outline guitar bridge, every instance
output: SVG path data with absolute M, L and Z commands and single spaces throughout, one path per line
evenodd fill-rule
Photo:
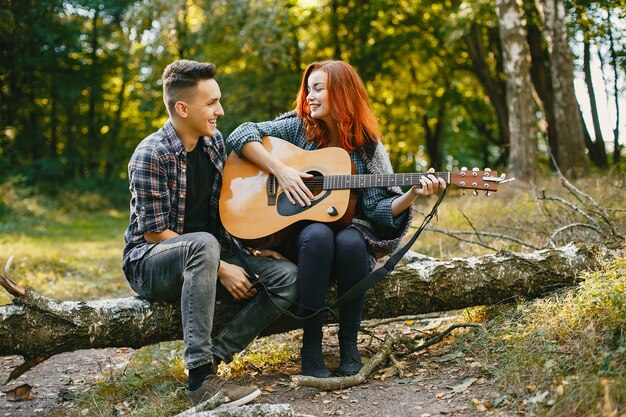
M 268 179 L 266 186 L 266 190 L 267 196 L 268 206 L 276 206 L 277 182 L 276 178 L 273 174 L 269 174 Z

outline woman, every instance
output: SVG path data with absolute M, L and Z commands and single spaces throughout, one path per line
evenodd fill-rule
M 380 133 L 376 119 L 372 113 L 364 84 L 354 69 L 342 60 L 312 63 L 304 72 L 294 111 L 269 122 L 241 124 L 226 140 L 235 151 L 275 175 L 282 189 L 292 204 L 309 205 L 314 197 L 302 180 L 311 176 L 286 165 L 268 153 L 261 143 L 261 137 L 266 135 L 281 138 L 307 150 L 329 147 L 341 147 L 349 153 L 358 174 L 391 174 L 392 170 L 388 155 L 380 140 Z M 339 231 L 332 229 L 325 223 L 310 223 L 297 234 L 295 245 L 285 245 L 284 253 L 298 265 L 299 294 L 304 317 L 322 308 L 332 279 L 337 279 L 338 294 L 342 295 L 368 274 L 377 258 L 390 253 L 397 247 L 409 224 L 409 208 L 418 195 L 429 195 L 445 187 L 445 182 L 431 174 L 421 180 L 421 187 L 415 186 L 403 194 L 399 188 L 365 188 L 358 198 L 355 219 L 351 225 Z M 355 375 L 362 367 L 357 341 L 365 294 L 339 307 L 340 366 L 337 371 L 342 375 Z M 324 364 L 322 353 L 322 316 L 318 314 L 303 320 L 304 335 L 301 351 L 302 374 L 317 377 L 327 377 L 331 374 Z M 295 253 L 289 253 L 289 247 L 295 247 Z

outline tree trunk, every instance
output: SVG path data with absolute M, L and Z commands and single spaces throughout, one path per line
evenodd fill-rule
M 616 113 L 616 118 L 615 127 L 613 131 L 614 139 L 613 162 L 615 166 L 619 166 L 621 159 L 621 150 L 623 146 L 620 143 L 619 139 L 620 117 L 619 95 L 618 76 L 618 57 L 616 52 L 611 20 L 611 14 L 609 10 L 607 18 L 608 26 L 609 45 L 611 54 L 611 59 L 614 76 L 614 98 Z
M 429 166 L 434 167 L 436 171 L 441 171 L 443 164 L 442 147 L 443 135 L 445 124 L 445 114 L 447 103 L 447 95 L 444 93 L 438 100 L 439 108 L 437 110 L 437 114 L 434 121 L 434 129 L 431 127 L 432 121 L 427 112 L 423 115 L 422 124 L 424 128 L 425 134 L 426 152 L 430 160 Z M 437 100 L 433 100 L 434 104 Z
M 472 70 L 485 90 L 486 94 L 494 108 L 498 122 L 499 130 L 499 144 L 503 160 L 508 160 L 510 139 L 508 125 L 508 112 L 505 94 L 505 87 L 498 77 L 491 74 L 487 60 L 482 38 L 480 27 L 476 24 L 472 24 L 469 34 L 465 35 L 463 38 L 468 48 L 468 52 L 471 58 Z
M 537 93 L 541 101 L 541 107 L 547 126 L 546 132 L 549 148 L 558 161 L 558 132 L 555 114 L 554 91 L 550 77 L 549 70 L 550 66 L 549 59 L 547 52 L 544 47 L 543 36 L 540 26 L 542 26 L 542 19 L 538 11 L 534 0 L 524 0 L 524 7 L 526 18 L 527 39 L 531 57 L 531 77 Z
M 590 143 L 590 144 L 585 140 L 591 159 L 598 167 L 607 167 L 607 158 L 603 135 L 600 124 L 595 92 L 593 85 L 590 62 L 591 60 L 591 41 L 589 38 L 589 34 L 585 34 L 583 60 L 583 67 L 589 100 L 595 139 L 596 140 Z
M 550 74 L 554 91 L 555 115 L 558 132 L 558 152 L 555 156 L 561 172 L 568 177 L 584 176 L 587 172 L 587 161 L 584 152 L 585 148 L 582 122 L 574 91 L 574 81 L 572 56 L 569 48 L 567 28 L 565 20 L 565 10 L 563 0 L 543 0 L 545 26 L 544 35 L 547 43 L 550 60 Z
M 96 4 L 94 16 L 92 19 L 91 48 L 90 56 L 91 60 L 90 71 L 90 91 L 89 95 L 87 120 L 88 126 L 88 132 L 86 144 L 86 149 L 88 157 L 87 165 L 91 175 L 95 175 L 98 165 L 97 160 L 100 153 L 101 144 L 100 135 L 98 128 L 96 108 L 97 104 L 100 99 L 100 81 L 99 77 L 100 65 L 98 58 L 98 29 L 99 31 L 98 21 L 100 14 L 100 7 Z
M 529 50 L 526 40 L 526 32 L 522 25 L 520 11 L 516 0 L 495 0 L 496 12 L 498 17 L 500 37 L 503 53 L 504 72 L 506 76 L 508 115 L 508 125 L 510 140 L 510 151 L 509 168 L 511 175 L 524 180 L 533 179 L 537 172 L 538 157 L 537 132 L 534 100 L 532 94 L 532 86 L 529 59 Z
M 528 253 L 501 252 L 494 255 L 443 260 L 422 256 L 410 251 L 397 269 L 367 292 L 364 318 L 381 318 L 461 309 L 466 307 L 512 301 L 519 297 L 538 297 L 557 288 L 576 283 L 581 272 L 597 268 L 598 262 L 589 248 L 570 246 Z M 140 347 L 154 343 L 182 338 L 180 308 L 176 303 L 154 302 L 139 298 L 131 298 L 91 301 L 59 301 L 45 297 L 0 278 L 0 284 L 15 297 L 12 304 L 0 306 L 0 355 L 22 355 L 27 362 L 12 373 L 11 378 L 16 377 L 38 363 L 56 354 L 80 349 L 114 347 Z M 214 333 L 218 332 L 238 310 L 240 305 L 233 302 L 218 302 L 214 320 Z M 265 329 L 263 335 L 279 333 L 299 328 L 298 321 L 285 317 Z

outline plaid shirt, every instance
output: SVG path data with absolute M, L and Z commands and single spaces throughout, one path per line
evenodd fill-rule
M 279 117 L 275 120 L 258 123 L 247 122 L 241 125 L 227 138 L 227 142 L 239 156 L 243 156 L 241 150 L 244 144 L 251 141 L 261 142 L 261 137 L 266 136 L 277 137 L 290 142 L 305 150 L 317 150 L 317 144 L 307 141 L 305 127 L 301 119 L 292 112 Z M 396 237 L 403 234 L 407 223 L 408 211 L 394 218 L 391 212 L 391 203 L 399 196 L 400 189 L 380 188 L 365 188 L 359 195 L 355 217 L 370 222 L 376 230 L 385 230 L 384 235 Z M 388 155 L 384 151 L 385 165 L 373 167 L 363 151 L 359 150 L 349 153 L 358 175 L 374 173 L 369 167 L 385 173 L 392 173 Z
M 163 127 L 140 142 L 130 160 L 128 166 L 129 188 L 131 193 L 130 210 L 130 223 L 125 233 L 125 246 L 123 254 L 123 269 L 125 270 L 129 262 L 139 259 L 154 245 L 145 240 L 144 233 L 158 233 L 168 229 L 183 235 L 187 183 L 186 183 L 187 154 L 169 119 Z M 216 236 L 221 243 L 225 243 L 226 235 L 218 215 L 218 201 L 221 189 L 223 168 L 226 158 L 224 142 L 220 132 L 213 137 L 201 137 L 198 143 L 209 157 L 216 169 L 215 178 L 210 198 L 210 232 Z

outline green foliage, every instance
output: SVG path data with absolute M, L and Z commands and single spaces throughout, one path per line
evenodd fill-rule
M 241 122 L 266 120 L 291 109 L 304 67 L 313 60 L 344 59 L 355 66 L 365 81 L 396 170 L 410 171 L 434 164 L 450 169 L 459 165 L 480 166 L 502 164 L 501 119 L 495 117 L 496 100 L 476 71 L 481 65 L 488 67 L 489 78 L 496 86 L 502 82 L 500 52 L 492 2 L 433 1 L 345 0 L 315 2 L 288 0 L 221 1 L 189 0 L 140 2 L 136 0 L 3 1 L 0 29 L 0 175 L 19 174 L 42 192 L 55 192 L 59 185 L 71 180 L 95 178 L 99 181 L 125 180 L 127 160 L 138 142 L 161 126 L 167 117 L 161 98 L 160 76 L 166 64 L 181 57 L 216 62 L 226 114 L 219 127 L 226 136 Z M 578 29 L 593 33 L 599 45 L 605 45 L 608 27 L 604 14 L 623 15 L 623 6 L 615 2 L 570 1 L 570 7 Z M 613 25 L 616 67 L 624 67 L 621 27 Z M 484 62 L 473 62 L 468 46 L 470 37 L 485 51 Z

